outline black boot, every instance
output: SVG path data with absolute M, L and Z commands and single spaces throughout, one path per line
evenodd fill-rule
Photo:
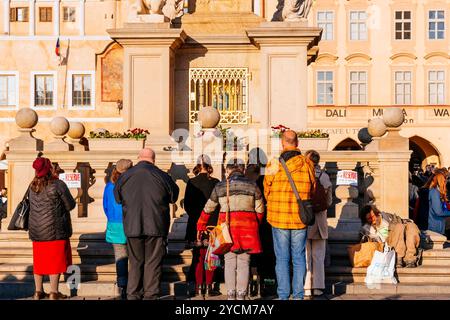
M 127 288 L 125 287 L 119 287 L 120 299 L 123 300 L 127 300 Z
M 218 290 L 214 289 L 212 285 L 211 284 L 207 286 L 206 296 L 209 297 L 220 296 L 221 294 L 222 293 Z

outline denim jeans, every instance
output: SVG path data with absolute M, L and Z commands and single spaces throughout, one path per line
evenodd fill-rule
M 272 227 L 272 231 L 275 255 L 276 255 L 276 269 L 275 267 L 278 285 L 277 292 L 280 300 L 288 300 L 291 292 L 290 267 L 290 261 L 292 256 L 293 273 L 292 286 L 292 295 L 293 299 L 303 299 L 304 295 L 304 283 L 306 272 L 306 261 L 305 248 L 307 236 L 307 228 L 299 230 L 295 229 L 280 229 Z

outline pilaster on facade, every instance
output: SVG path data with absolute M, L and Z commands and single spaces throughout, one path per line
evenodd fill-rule
M 80 0 L 79 3 L 79 12 L 80 12 L 78 21 L 79 25 L 79 35 L 81 36 L 85 36 L 85 0 Z
M 9 35 L 10 33 L 10 0 L 3 0 L 3 32 L 5 35 Z
M 54 0 L 54 22 L 53 26 L 54 28 L 53 32 L 54 36 L 59 36 L 60 34 L 60 0 Z
M 35 35 L 36 25 L 36 0 L 29 0 L 29 36 L 33 36 Z

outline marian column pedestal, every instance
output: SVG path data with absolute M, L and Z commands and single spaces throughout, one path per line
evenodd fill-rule
M 171 29 L 169 23 L 126 23 L 123 29 L 107 30 L 112 38 L 124 47 L 124 105 L 125 117 L 130 128 L 144 128 L 150 130 L 150 135 L 146 142 L 157 151 L 162 151 L 163 147 L 174 143 L 170 137 L 172 131 L 174 127 L 174 51 L 185 42 L 186 34 L 180 29 Z

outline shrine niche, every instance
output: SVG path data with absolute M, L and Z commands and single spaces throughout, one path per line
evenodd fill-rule
M 123 100 L 123 60 L 124 62 L 123 48 L 116 43 L 111 43 L 102 54 L 98 55 L 100 61 L 101 75 L 101 98 L 102 102 L 117 102 Z

